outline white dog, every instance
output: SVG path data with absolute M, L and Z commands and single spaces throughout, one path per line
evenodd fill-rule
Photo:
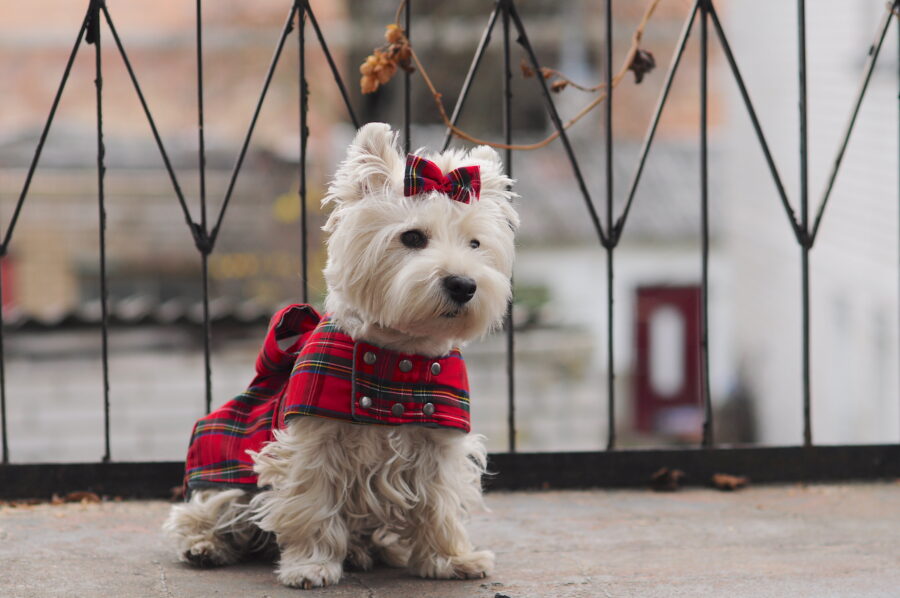
M 510 202 L 515 196 L 496 152 L 486 146 L 429 157 L 400 155 L 395 135 L 386 124 L 371 123 L 359 130 L 323 201 L 334 208 L 328 220 L 327 313 L 322 319 L 309 306 L 290 306 L 275 316 L 257 365 L 257 376 L 249 390 L 197 423 L 188 457 L 186 480 L 190 501 L 174 507 L 163 529 L 177 541 L 179 558 L 195 565 L 227 565 L 264 546 L 273 533 L 279 549 L 278 578 L 288 586 L 311 588 L 339 582 L 345 563 L 367 570 L 376 560 L 430 578 L 474 578 L 487 576 L 493 568 L 494 554 L 473 549 L 464 525 L 467 512 L 480 505 L 485 453 L 481 437 L 469 434 L 466 370 L 456 347 L 501 324 L 510 296 L 517 216 Z

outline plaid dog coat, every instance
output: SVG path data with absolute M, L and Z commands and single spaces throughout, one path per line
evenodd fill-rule
M 401 353 L 354 340 L 335 326 L 327 314 L 323 319 L 311 306 L 298 304 L 286 307 L 274 315 L 256 362 L 256 375 L 247 390 L 196 422 L 186 460 L 185 485 L 187 489 L 228 486 L 256 486 L 257 479 L 248 450 L 257 451 L 274 438 L 273 429 L 283 429 L 291 417 L 318 416 L 362 424 L 401 425 L 409 424 L 470 430 L 468 384 L 465 364 L 458 349 L 439 359 Z M 282 350 L 278 342 L 291 345 Z

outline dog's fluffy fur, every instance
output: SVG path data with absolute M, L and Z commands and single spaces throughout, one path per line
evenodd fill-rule
M 273 534 L 280 553 L 277 575 L 288 586 L 311 588 L 339 582 L 345 563 L 366 570 L 376 561 L 431 578 L 467 578 L 488 576 L 494 564 L 492 552 L 474 550 L 463 524 L 468 511 L 481 505 L 481 477 L 486 463 L 482 437 L 453 430 L 403 426 L 357 425 L 315 417 L 297 417 L 254 457 L 261 492 L 254 494 L 237 489 L 195 491 L 187 503 L 174 507 L 163 529 L 176 540 L 179 558 L 196 566 L 229 564 L 264 548 Z M 386 124 L 371 123 L 359 130 L 332 182 L 324 203 L 334 207 L 324 229 L 329 232 L 326 306 L 336 324 L 355 339 L 399 351 L 438 357 L 501 324 L 509 298 L 517 216 L 510 203 L 514 197 L 497 153 L 487 147 L 428 156 L 445 172 L 464 165 L 479 165 L 482 183 L 480 200 L 467 205 L 435 192 L 412 197 L 403 197 L 404 156 L 398 152 L 396 136 Z M 448 276 L 467 276 L 478 284 L 474 297 L 461 307 L 448 297 L 441 280 Z M 401 233 L 415 229 L 425 232 L 429 242 L 423 249 L 410 249 L 400 242 Z

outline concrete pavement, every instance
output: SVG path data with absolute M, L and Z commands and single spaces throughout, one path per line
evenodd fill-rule
M 492 578 L 474 581 L 429 581 L 410 578 L 401 571 L 382 569 L 366 573 L 348 573 L 338 586 L 307 592 L 310 596 L 346 597 L 553 598 L 598 597 L 895 597 L 900 596 L 900 483 L 775 487 L 753 487 L 734 493 L 692 489 L 671 493 L 643 491 L 592 491 L 492 493 L 487 498 L 492 512 L 475 515 L 470 527 L 476 543 L 497 552 L 497 568 Z M 0 598 L 110 597 L 115 598 L 297 597 L 302 591 L 280 587 L 273 576 L 271 563 L 257 562 L 213 570 L 195 570 L 176 562 L 158 530 L 170 505 L 164 502 L 126 502 L 0 507 Z

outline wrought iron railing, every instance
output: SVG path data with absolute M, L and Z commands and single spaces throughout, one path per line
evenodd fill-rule
M 861 82 L 818 208 L 811 209 L 808 186 L 806 0 L 797 0 L 797 35 L 799 94 L 799 190 L 796 209 L 785 187 L 713 0 L 694 0 L 680 34 L 620 212 L 614 213 L 613 142 L 612 0 L 605 0 L 604 66 L 607 98 L 603 109 L 605 157 L 604 209 L 598 209 L 544 77 L 535 77 L 543 101 L 564 150 L 594 230 L 606 254 L 607 380 L 607 450 L 602 452 L 522 454 L 516 451 L 515 334 L 509 309 L 506 321 L 508 412 L 508 453 L 491 455 L 492 466 L 497 473 L 489 484 L 507 488 L 635 485 L 646 483 L 653 471 L 662 466 L 684 469 L 694 483 L 705 481 L 712 472 L 724 470 L 746 474 L 759 481 L 816 480 L 900 476 L 900 445 L 814 446 L 811 420 L 809 259 L 866 91 L 891 23 L 898 20 L 900 0 L 888 2 L 863 70 Z M 708 131 L 708 54 L 711 26 L 748 114 L 800 254 L 802 386 L 803 446 L 771 448 L 717 448 L 710 388 L 709 320 Z M 613 301 L 615 251 L 622 238 L 658 124 L 690 36 L 699 28 L 700 120 L 699 141 L 701 232 L 700 400 L 704 410 L 701 446 L 695 449 L 617 450 L 616 436 Z M 0 468 L 0 497 L 41 495 L 78 488 L 139 496 L 162 496 L 181 479 L 181 463 L 116 463 L 110 450 L 109 324 L 107 280 L 104 174 L 102 27 L 107 27 L 139 100 L 201 261 L 205 390 L 205 407 L 208 412 L 212 402 L 208 260 L 214 249 L 276 67 L 292 32 L 297 36 L 300 133 L 298 170 L 301 239 L 302 299 L 308 301 L 307 152 L 309 97 L 306 76 L 306 23 L 310 25 L 342 98 L 352 124 L 360 124 L 326 39 L 307 0 L 292 1 L 218 212 L 210 213 L 207 206 L 203 73 L 203 32 L 201 0 L 196 0 L 197 124 L 199 155 L 199 216 L 190 208 L 112 16 L 104 0 L 89 0 L 15 207 L 0 244 L 0 255 L 6 255 L 75 59 L 83 44 L 94 45 L 95 70 L 100 289 L 105 453 L 101 464 L 10 464 L 2 325 L 0 329 L 0 432 L 2 436 L 2 464 Z M 455 124 L 462 113 L 476 74 L 499 20 L 503 47 L 502 109 L 503 136 L 506 146 L 512 143 L 511 45 L 518 42 L 533 72 L 540 73 L 540 64 L 515 0 L 495 0 L 450 119 Z M 402 140 L 407 151 L 412 147 L 410 113 L 410 73 L 404 80 Z M 406 1 L 403 18 L 408 38 L 413 39 L 415 29 L 412 17 L 415 2 Z M 515 162 L 513 150 L 505 150 L 507 173 L 512 174 Z M 449 129 L 443 142 L 446 149 L 454 137 Z

